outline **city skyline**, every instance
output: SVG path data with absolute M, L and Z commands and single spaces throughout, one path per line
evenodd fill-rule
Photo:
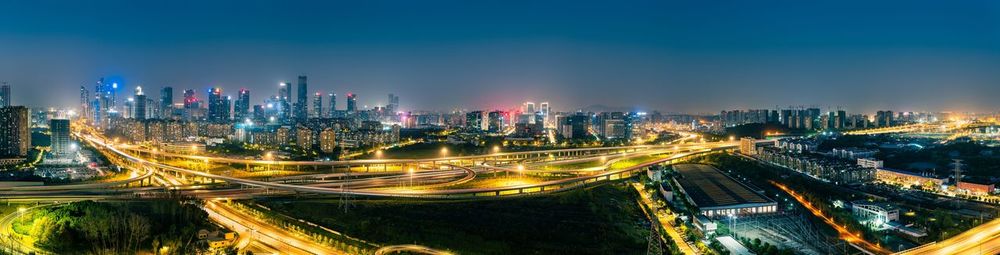
M 118 78 L 126 88 L 141 85 L 153 89 L 163 86 L 200 91 L 217 86 L 233 92 L 245 87 L 253 91 L 270 91 L 280 81 L 293 83 L 298 74 L 312 77 L 310 92 L 358 93 L 360 105 L 386 104 L 384 94 L 404 95 L 403 108 L 417 110 L 486 109 L 544 99 L 566 111 L 594 105 L 689 113 L 710 112 L 730 108 L 754 108 L 795 105 L 845 106 L 864 113 L 886 108 L 902 111 L 994 111 L 1000 107 L 991 97 L 1000 93 L 997 54 L 996 6 L 992 3 L 960 2 L 941 9 L 940 3 L 928 1 L 877 4 L 863 2 L 740 4 L 725 7 L 692 3 L 646 2 L 628 6 L 556 2 L 514 5 L 444 2 L 380 6 L 376 3 L 249 3 L 230 12 L 228 3 L 167 3 L 152 12 L 151 4 L 108 1 L 47 7 L 31 3 L 7 3 L 3 9 L 12 11 L 0 21 L 20 25 L 0 27 L 0 52 L 9 60 L 0 65 L 0 79 L 16 87 L 46 88 L 67 93 L 39 93 L 15 88 L 14 100 L 30 106 L 73 105 L 76 87 L 90 85 L 98 77 Z M 272 93 L 253 93 L 252 102 L 259 102 Z M 58 15 L 58 20 L 38 18 Z M 184 13 L 178 19 L 169 13 Z

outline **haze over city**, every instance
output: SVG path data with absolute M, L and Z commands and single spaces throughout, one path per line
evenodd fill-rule
M 359 94 L 362 105 L 382 105 L 385 93 L 405 95 L 402 107 L 408 110 L 441 110 L 506 107 L 524 100 L 551 101 L 558 110 L 573 110 L 593 105 L 676 112 L 714 112 L 721 108 L 770 107 L 795 105 L 844 106 L 856 112 L 889 109 L 904 111 L 993 111 L 1000 106 L 992 96 L 1000 93 L 1000 34 L 997 3 L 989 1 L 877 1 L 684 3 L 673 1 L 639 1 L 626 4 L 570 1 L 480 1 L 362 2 L 180 1 L 162 2 L 104 1 L 88 2 L 66 1 L 37 2 L 11 1 L 0 4 L 0 56 L 0 79 L 16 87 L 45 89 L 48 93 L 15 89 L 14 99 L 26 105 L 74 105 L 78 86 L 91 86 L 100 76 L 119 81 L 128 89 L 141 84 L 151 92 L 163 86 L 203 90 L 220 85 L 231 96 L 240 88 L 268 93 L 255 93 L 252 101 L 262 101 L 280 83 L 306 73 L 313 82 L 312 91 Z

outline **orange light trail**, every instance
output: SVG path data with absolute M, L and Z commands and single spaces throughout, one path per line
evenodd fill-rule
M 856 245 L 876 254 L 891 254 L 892 252 L 876 244 L 871 243 L 865 240 L 858 234 L 852 233 L 845 227 L 836 223 L 832 217 L 826 215 L 820 210 L 813 205 L 802 196 L 782 184 L 769 180 L 769 182 L 790 195 L 797 201 L 816 216 L 822 219 L 826 223 L 835 229 L 839 234 L 839 238 L 852 244 Z

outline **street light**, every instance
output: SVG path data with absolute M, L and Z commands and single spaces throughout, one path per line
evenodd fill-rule
M 448 152 L 448 149 L 445 147 L 441 149 L 441 152 L 442 156 L 447 156 Z
M 494 144 L 492 151 L 493 149 L 493 153 L 499 153 L 500 151 L 500 147 L 495 145 Z
M 381 158 L 383 154 L 383 151 L 381 150 L 377 150 L 375 153 L 375 154 L 377 158 Z

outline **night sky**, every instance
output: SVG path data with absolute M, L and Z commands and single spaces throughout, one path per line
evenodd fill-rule
M 231 96 L 242 86 L 251 89 L 255 105 L 277 92 L 277 83 L 306 73 L 310 79 L 310 92 L 337 92 L 342 110 L 346 92 L 359 93 L 359 105 L 385 104 L 387 92 L 400 95 L 403 110 L 440 110 L 509 107 L 526 100 L 551 102 L 555 110 L 572 110 L 592 104 L 674 112 L 714 112 L 726 108 L 752 108 L 796 105 L 841 106 L 850 111 L 897 110 L 995 111 L 1000 107 L 1000 1 L 973 1 L 731 1 L 477 1 L 59 1 L 32 0 L 0 2 L 0 80 L 13 84 L 14 103 L 32 106 L 76 106 L 81 84 L 91 89 L 100 76 L 122 81 L 128 95 L 137 84 L 155 98 L 159 86 L 173 86 L 177 96 L 182 89 L 220 86 Z

